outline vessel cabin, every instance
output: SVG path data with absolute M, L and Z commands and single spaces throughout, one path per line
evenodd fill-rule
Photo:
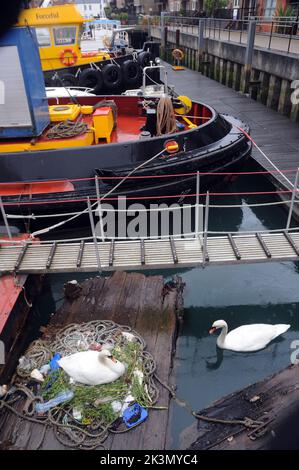
M 86 52 L 81 52 L 81 38 L 84 28 L 84 24 L 90 21 L 82 17 L 75 5 L 62 5 L 54 7 L 25 9 L 21 12 L 17 26 L 28 26 L 35 29 L 37 38 L 42 66 L 43 71 L 49 71 L 62 68 L 89 64 L 91 60 L 95 62 L 110 59 L 109 53 L 104 51 Z

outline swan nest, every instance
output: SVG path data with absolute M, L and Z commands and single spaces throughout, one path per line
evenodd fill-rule
M 125 426 L 121 419 L 122 413 L 130 404 L 136 402 L 146 408 L 154 405 L 158 399 L 158 390 L 154 380 L 154 374 L 156 366 L 154 359 L 145 349 L 145 342 L 136 332 L 125 326 L 118 325 L 111 321 L 94 321 L 86 323 L 70 325 L 56 333 L 53 342 L 42 339 L 33 342 L 25 354 L 20 360 L 14 383 L 16 389 L 27 387 L 28 394 L 32 396 L 32 410 L 36 401 L 46 402 L 67 391 L 72 391 L 72 398 L 46 412 L 43 416 L 33 414 L 36 418 L 53 425 L 56 436 L 64 445 L 74 446 L 79 445 L 83 448 L 96 448 L 106 439 L 108 429 L 126 431 Z M 95 345 L 104 345 L 109 347 L 113 356 L 127 366 L 126 371 L 122 376 L 113 382 L 101 385 L 91 386 L 73 383 L 69 376 L 60 368 L 44 374 L 43 378 L 38 383 L 39 376 L 50 367 L 48 365 L 56 352 L 63 356 L 86 350 Z M 31 381 L 34 376 L 35 382 Z

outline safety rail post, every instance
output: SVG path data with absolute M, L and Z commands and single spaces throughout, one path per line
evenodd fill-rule
M 105 237 L 103 224 L 102 211 L 101 200 L 99 186 L 98 176 L 96 174 L 95 177 L 95 182 L 97 198 L 99 215 L 100 230 L 101 238 L 103 242 L 105 241 Z
M 240 39 L 240 45 L 242 43 L 243 31 L 243 20 L 241 20 L 241 24 Z
M 254 48 L 256 29 L 256 20 L 250 20 L 249 23 L 247 37 L 247 41 L 245 57 L 244 66 L 243 72 L 241 80 L 241 91 L 244 93 L 248 93 L 249 89 L 249 85 L 252 67 Z
M 290 51 L 291 44 L 293 33 L 292 28 L 290 28 L 290 33 L 289 37 L 288 46 L 287 53 L 291 52 Z
M 272 21 L 271 24 L 271 29 L 270 33 L 269 42 L 268 48 L 270 51 L 271 47 L 271 44 L 273 35 L 274 21 Z
M 89 197 L 87 197 L 87 201 L 89 216 L 91 228 L 93 239 L 95 249 L 96 259 L 99 272 L 100 270 L 101 272 L 101 265 L 97 239 L 95 231 L 94 221 L 93 217 L 92 210 Z
M 2 197 L 0 195 L 0 206 L 1 212 L 4 222 L 8 236 L 11 240 L 12 236 L 11 231 L 9 225 L 7 218 L 7 217 L 4 206 L 2 201 Z
M 203 260 L 202 262 L 203 266 L 204 266 L 206 262 L 207 250 L 207 235 L 208 229 L 209 209 L 209 191 L 207 191 L 206 196 L 205 210 L 204 229 L 203 249 Z
M 197 238 L 199 234 L 199 202 L 200 184 L 200 178 L 199 171 L 197 171 L 196 182 L 196 194 L 195 219 L 195 237 Z
M 198 24 L 198 32 L 197 53 L 197 71 L 202 71 L 201 68 L 201 63 L 204 56 L 205 48 L 205 35 L 206 23 L 205 19 L 200 18 Z
M 160 18 L 160 22 L 161 40 L 161 56 L 165 61 L 165 57 L 167 42 L 167 27 L 165 21 L 166 16 L 166 12 L 161 12 Z
M 292 216 L 293 210 L 296 194 L 298 190 L 299 169 L 299 167 L 298 166 L 296 173 L 295 180 L 295 181 L 292 194 L 288 216 L 287 221 L 286 228 L 287 232 L 289 230 Z

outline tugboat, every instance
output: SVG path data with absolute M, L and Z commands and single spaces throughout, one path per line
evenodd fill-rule
M 18 21 L 18 26 L 26 26 L 35 30 L 39 49 L 42 67 L 44 74 L 46 87 L 63 86 L 77 86 L 93 89 L 95 94 L 100 94 L 113 92 L 117 94 L 127 89 L 140 86 L 142 75 L 142 69 L 156 59 L 159 54 L 159 44 L 155 42 L 145 42 L 142 50 L 137 51 L 120 44 L 116 45 L 116 35 L 126 33 L 123 29 L 113 31 L 108 47 L 104 50 L 82 52 L 81 47 L 81 38 L 84 25 L 88 24 L 88 20 L 82 17 L 74 4 L 43 8 L 29 8 L 22 11 Z M 155 80 L 159 79 L 156 75 Z
M 63 213 L 86 208 L 87 197 L 96 200 L 95 176 L 98 176 L 100 195 L 110 193 L 108 200 L 112 201 L 120 195 L 146 203 L 170 195 L 178 195 L 191 188 L 197 171 L 201 172 L 201 190 L 208 189 L 219 172 L 233 171 L 243 164 L 251 149 L 248 126 L 237 118 L 219 113 L 211 107 L 201 102 L 191 100 L 185 96 L 177 96 L 168 86 L 165 72 L 164 84 L 148 93 L 145 80 L 146 68 L 142 88 L 131 95 L 96 96 L 76 97 L 75 102 L 70 98 L 59 98 L 47 100 L 37 49 L 32 48 L 32 32 L 25 28 L 13 28 L 0 44 L 0 62 L 8 65 L 0 70 L 0 80 L 4 83 L 5 99 L 0 106 L 0 194 L 10 213 L 28 214 Z M 124 178 L 121 184 L 114 188 Z

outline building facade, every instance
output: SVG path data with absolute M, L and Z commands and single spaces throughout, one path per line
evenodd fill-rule
M 104 18 L 105 16 L 105 8 L 107 4 L 106 0 L 75 0 L 75 5 L 76 3 L 77 8 L 83 17 L 87 18 L 98 17 Z
M 257 16 L 264 17 L 269 20 L 275 16 L 276 16 L 280 7 L 285 10 L 289 5 L 297 16 L 299 7 L 299 0 L 230 0 L 228 3 L 228 9 L 232 11 L 234 19 L 244 19 L 249 16 Z

